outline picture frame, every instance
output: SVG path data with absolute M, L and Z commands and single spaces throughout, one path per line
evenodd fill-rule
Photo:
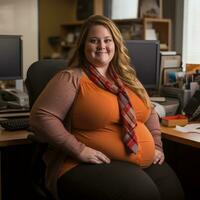
M 174 55 L 162 55 L 161 53 L 161 68 L 176 68 L 181 67 L 182 62 L 182 58 L 181 55 L 178 54 Z
M 178 55 L 162 55 L 161 53 L 160 64 L 160 80 L 159 87 L 161 87 L 166 81 L 163 80 L 165 76 L 164 75 L 164 70 L 167 69 L 176 69 L 181 68 L 182 63 L 182 59 L 181 55 L 177 54 Z
M 139 5 L 139 17 L 142 18 L 148 17 L 151 18 L 162 18 L 163 12 L 162 14 L 163 7 L 162 9 L 163 5 L 163 4 L 162 0 L 140 0 Z
M 182 69 L 179 67 L 175 68 L 164 68 L 163 71 L 163 76 L 162 81 L 163 79 L 162 85 L 165 86 L 173 86 L 177 87 L 175 86 L 180 85 L 180 80 L 181 82 L 180 78 L 177 78 L 178 73 L 182 72 Z M 184 81 L 184 76 L 183 74 L 182 81 Z

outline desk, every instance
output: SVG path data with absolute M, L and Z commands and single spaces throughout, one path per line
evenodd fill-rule
M 186 198 L 187 200 L 200 199 L 199 188 L 200 172 L 199 174 L 200 164 L 199 156 L 200 154 L 200 134 L 198 133 L 185 133 L 174 130 L 174 128 L 167 127 L 163 126 L 161 126 L 161 130 L 163 139 L 163 145 L 165 152 L 165 159 L 169 165 L 173 168 L 180 180 L 182 185 L 185 192 Z
M 27 140 L 27 136 L 31 133 L 30 132 L 23 130 L 25 131 L 17 131 L 9 132 L 11 131 L 0 130 L 0 200 L 2 200 L 1 173 L 1 149 L 4 147 L 13 146 L 15 145 L 28 144 L 31 142 Z M 200 148 L 200 134 L 192 133 L 182 133 L 178 131 L 174 130 L 174 128 L 167 127 L 163 126 L 161 126 L 161 128 L 162 136 L 167 139 L 173 141 L 183 144 L 191 146 L 196 148 Z
M 174 126 L 173 128 L 171 127 L 166 127 L 161 125 L 161 128 L 162 136 L 167 139 L 175 142 L 191 146 L 196 148 L 200 148 L 200 134 L 198 133 L 185 133 L 174 130 Z
M 24 130 L 22 131 L 16 131 L 12 132 L 10 131 L 0 130 L 0 200 L 2 200 L 2 193 L 1 176 L 2 178 L 1 173 L 2 170 L 1 169 L 2 164 L 1 163 L 1 149 L 4 147 L 16 145 L 25 144 L 27 144 L 31 142 L 27 140 L 27 136 L 31 133 L 29 132 Z

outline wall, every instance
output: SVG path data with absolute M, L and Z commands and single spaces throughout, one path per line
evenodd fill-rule
M 170 18 L 172 21 L 172 50 L 174 50 L 181 54 L 182 54 L 182 50 L 183 32 L 183 10 L 184 0 L 163 0 L 163 17 L 168 18 Z
M 25 80 L 27 70 L 30 65 L 35 61 L 38 60 L 38 7 L 37 0 L 0 0 L 0 34 L 3 35 L 7 34 L 16 35 L 22 35 L 23 45 L 23 67 L 24 71 L 23 73 L 23 77 Z
M 77 22 L 76 17 L 76 11 L 77 1 L 75 0 L 40 0 L 39 3 L 39 29 L 40 51 L 40 58 L 50 57 L 53 52 L 53 51 L 52 47 L 48 44 L 48 37 L 55 36 L 60 36 L 61 32 L 60 28 L 62 24 L 71 23 L 75 23 Z M 94 13 L 97 14 L 102 14 L 103 12 L 103 0 L 94 0 Z
M 75 9 L 75 5 L 76 1 L 72 0 L 40 0 L 39 3 L 39 28 L 40 48 L 40 58 L 48 57 L 52 54 L 53 50 L 49 44 L 48 43 L 48 37 L 55 36 L 59 36 L 60 34 L 60 25 L 73 20 L 73 13 Z

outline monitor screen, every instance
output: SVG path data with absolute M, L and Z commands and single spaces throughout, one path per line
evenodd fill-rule
M 0 35 L 0 80 L 11 80 L 22 79 L 22 43 L 21 38 L 20 36 L 8 35 Z
M 146 89 L 150 89 L 157 90 L 159 86 L 159 78 L 160 58 L 160 48 L 159 41 L 151 40 L 127 40 L 125 44 L 128 50 L 129 57 L 131 58 L 131 63 L 135 70 L 136 70 L 137 76 L 138 78 Z

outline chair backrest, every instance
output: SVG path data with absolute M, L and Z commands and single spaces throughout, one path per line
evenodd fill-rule
M 31 108 L 33 104 L 50 79 L 59 71 L 63 69 L 67 68 L 67 61 L 63 59 L 43 59 L 45 60 L 40 60 L 33 63 L 29 68 L 27 72 L 27 76 L 25 82 L 25 83 L 29 97 L 29 102 Z
M 41 60 L 33 63 L 29 68 L 27 72 L 27 76 L 25 82 L 25 83 L 29 97 L 29 101 L 30 107 L 31 108 L 35 101 L 46 85 L 51 78 L 59 71 L 67 68 L 67 64 L 66 60 L 51 60 L 47 59 L 49 60 Z M 29 139 L 31 140 L 34 145 L 35 150 L 34 151 L 32 156 L 32 160 L 30 168 L 30 176 L 33 193 L 34 196 L 35 194 L 35 199 L 39 199 L 52 200 L 53 198 L 50 193 L 46 190 L 45 185 L 45 167 L 44 163 L 42 159 L 42 156 L 47 146 L 48 145 L 44 143 L 40 143 L 34 136 L 35 135 L 30 135 Z

